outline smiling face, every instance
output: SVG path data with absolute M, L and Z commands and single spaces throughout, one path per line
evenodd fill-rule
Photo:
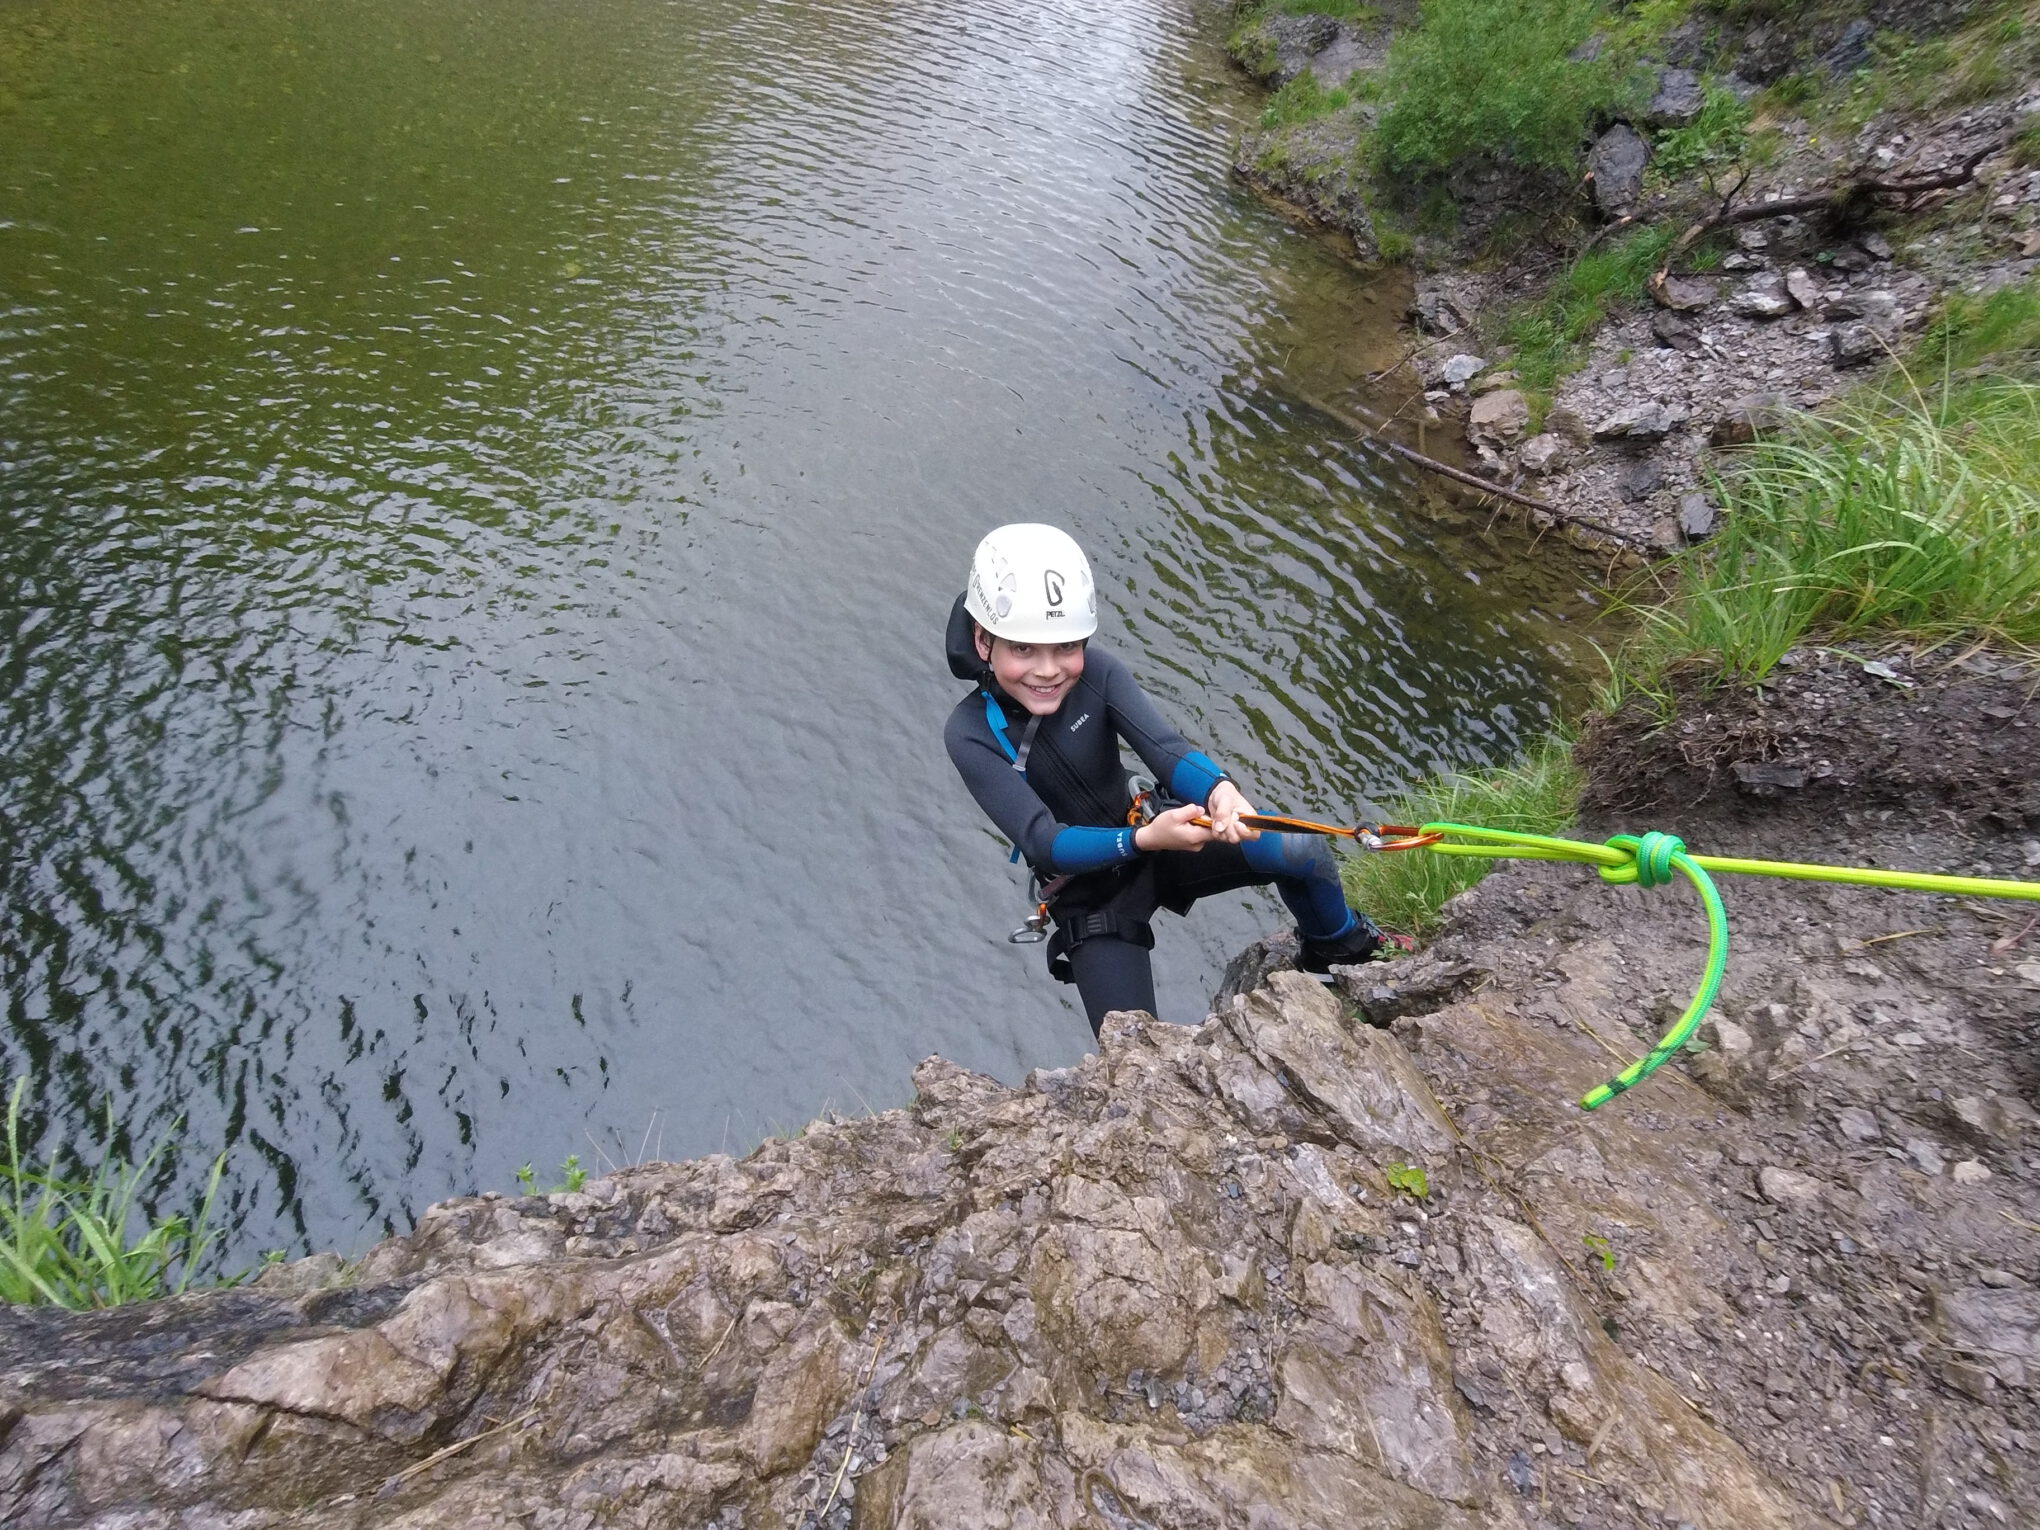
M 1084 670 L 1085 646 L 1082 641 L 1056 644 L 1027 644 L 992 638 L 979 627 L 977 634 L 977 647 L 980 657 L 990 664 L 999 687 L 1032 715 L 1045 716 L 1055 713 Z

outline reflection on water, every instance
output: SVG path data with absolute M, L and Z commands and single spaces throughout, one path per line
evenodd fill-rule
M 942 758 L 940 626 L 976 537 L 1002 519 L 1055 519 L 1089 545 L 1110 600 L 1104 625 L 1179 719 L 1276 809 L 1349 815 L 1419 771 L 1504 756 L 1548 717 L 1567 669 L 1575 580 L 1529 575 L 1523 544 L 1436 509 L 1296 398 L 1345 396 L 1380 359 L 1395 302 L 1227 186 L 1224 148 L 1248 102 L 1183 0 L 840 4 L 343 0 L 313 9 L 227 0 L 19 0 L 0 13 L 0 735 L 4 749 L 6 1068 L 43 1078 L 46 1140 L 79 1131 L 107 1097 L 137 1141 L 186 1121 L 174 1198 L 224 1146 L 240 1246 L 359 1247 L 445 1193 L 509 1183 L 519 1162 L 745 1148 L 768 1130 L 902 1099 L 912 1062 L 934 1051 L 1012 1079 L 1089 1044 L 1079 1012 L 1004 935 L 1020 914 L 1014 875 Z M 1243 893 L 1163 933 L 1164 1009 L 1194 1019 L 1225 955 L 1278 918 L 1272 900 Z

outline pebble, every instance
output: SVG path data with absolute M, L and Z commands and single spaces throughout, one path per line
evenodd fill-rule
M 2011 1272 L 2000 1268 L 1989 1268 L 1980 1272 L 1979 1278 L 1984 1286 L 1996 1289 L 2006 1289 L 2020 1284 L 2019 1278 Z
M 1836 1115 L 1837 1127 L 1843 1136 L 1853 1141 L 1864 1142 L 1876 1141 L 1882 1135 L 1874 1115 L 1867 1109 L 1855 1106 L 1842 1108 Z
M 1971 1159 L 1959 1162 L 1953 1166 L 1952 1177 L 1957 1184 L 1968 1185 L 1979 1184 L 1990 1179 L 1993 1172 L 1978 1160 Z

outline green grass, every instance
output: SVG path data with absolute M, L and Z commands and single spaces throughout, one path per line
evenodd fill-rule
M 1641 229 L 1623 239 L 1589 251 L 1577 258 L 1540 300 L 1515 311 L 1504 321 L 1502 339 L 1515 350 L 1514 366 L 1525 388 L 1546 392 L 1585 361 L 1585 341 L 1616 304 L 1642 299 L 1650 276 L 1677 231 L 1668 226 Z
M 1766 110 L 1794 112 L 1837 131 L 1855 132 L 1883 111 L 1938 114 L 2008 95 L 2040 68 L 2040 5 L 2031 0 L 2003 0 L 1955 31 L 1924 38 L 1897 31 L 1882 31 L 1873 38 L 1869 65 L 1836 82 L 1812 73 L 1789 77 L 1766 90 L 1759 102 Z
M 163 1156 L 167 1144 L 159 1144 L 136 1163 L 116 1154 L 117 1129 L 109 1107 L 99 1165 L 84 1180 L 59 1177 L 53 1164 L 24 1164 L 21 1153 L 22 1104 L 28 1081 L 22 1077 L 11 1090 L 6 1113 L 6 1157 L 0 1172 L 6 1183 L 0 1191 L 0 1302 L 96 1309 L 184 1292 L 208 1261 L 217 1236 L 209 1224 L 224 1165 L 224 1154 L 213 1164 L 204 1200 L 193 1218 L 175 1216 L 150 1222 L 140 1208 L 142 1189 Z
M 1616 60 L 1617 49 L 1590 63 L 1569 57 L 1605 21 L 1609 8 L 1600 0 L 1427 0 L 1421 26 L 1400 34 L 1392 44 L 1385 72 L 1386 109 L 1376 141 L 1386 171 L 1442 171 L 1473 155 L 1490 155 L 1530 167 L 1570 170 L 1596 114 L 1638 93 L 1640 75 Z
M 1519 764 L 1459 773 L 1428 783 L 1389 804 L 1394 821 L 1412 824 L 1436 821 L 1453 821 L 1532 833 L 1560 833 L 1570 826 L 1577 814 L 1581 781 L 1568 742 L 1553 738 L 1537 745 Z M 1418 934 L 1436 926 L 1443 903 L 1481 880 L 1494 863 L 1482 858 L 1446 856 L 1412 851 L 1365 854 L 1347 858 L 1342 869 L 1349 900 L 1385 926 Z
M 1986 363 L 2028 376 L 2040 371 L 2040 282 L 2030 281 L 1981 296 L 1953 295 L 1921 343 L 1915 370 L 1929 369 L 1949 374 L 1966 372 Z
M 1326 88 L 1311 71 L 1306 70 L 1273 94 L 1262 111 L 1261 126 L 1267 129 L 1297 126 L 1325 117 L 1351 104 L 1354 98 L 1353 92 L 1347 87 Z
M 1712 543 L 1683 555 L 1671 599 L 1645 611 L 1645 631 L 1620 662 L 1631 686 L 1662 693 L 1662 677 L 1676 666 L 1700 667 L 1709 680 L 1759 681 L 1785 653 L 1811 640 L 1887 635 L 1925 643 L 1980 636 L 2022 646 L 2040 646 L 2040 382 L 2004 375 L 1947 379 L 1927 394 L 1890 387 L 1860 396 L 1831 417 L 1811 422 L 1794 438 L 1759 444 L 1725 483 L 1725 529 Z
M 2015 162 L 2024 169 L 2040 166 L 2040 115 L 2028 119 L 2014 140 L 2013 151 Z

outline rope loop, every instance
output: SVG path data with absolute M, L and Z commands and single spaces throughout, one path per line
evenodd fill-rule
M 1664 885 L 1671 881 L 1676 867 L 1676 858 L 1683 855 L 1686 849 L 1684 842 L 1677 836 L 1657 831 L 1649 831 L 1642 835 L 1616 835 L 1605 841 L 1608 847 L 1623 852 L 1627 858 L 1620 864 L 1600 866 L 1600 874 L 1605 881 L 1619 885 L 1634 884 L 1647 888 Z

